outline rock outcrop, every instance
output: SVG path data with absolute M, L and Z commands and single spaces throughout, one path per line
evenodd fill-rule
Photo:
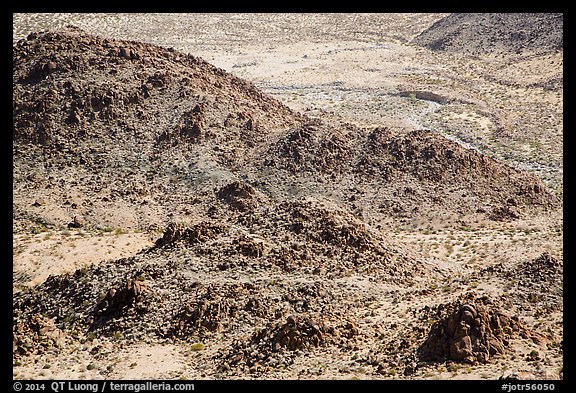
M 433 325 L 425 342 L 419 347 L 418 354 L 422 361 L 442 361 L 449 360 L 468 363 L 487 363 L 497 356 L 504 354 L 509 347 L 511 340 L 516 337 L 535 337 L 536 342 L 540 338 L 538 334 L 529 332 L 518 318 L 501 311 L 488 297 L 476 297 L 473 293 L 468 295 L 452 303 L 441 305 L 437 308 L 438 321 Z
M 454 13 L 436 22 L 429 28 L 417 36 L 412 42 L 436 50 L 466 53 L 480 55 L 500 53 L 507 54 L 514 54 L 522 52 L 544 52 L 563 49 L 563 14 L 559 13 Z

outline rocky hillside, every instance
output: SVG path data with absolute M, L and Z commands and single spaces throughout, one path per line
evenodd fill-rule
M 430 48 L 430 49 L 479 55 L 489 54 L 511 54 L 532 52 L 537 53 L 563 49 L 563 14 L 559 13 L 454 13 L 436 22 L 429 28 L 413 39 L 413 43 Z
M 513 352 L 513 339 L 534 346 L 560 340 L 552 331 L 545 338 L 524 325 L 516 312 L 532 313 L 529 290 L 536 287 L 551 292 L 543 298 L 552 313 L 559 311 L 562 263 L 548 255 L 513 266 L 477 271 L 456 277 L 452 268 L 390 239 L 394 226 L 406 222 L 450 219 L 460 223 L 469 215 L 496 222 L 517 220 L 530 215 L 559 209 L 562 203 L 533 175 L 510 167 L 430 131 L 393 132 L 384 126 L 369 129 L 346 123 L 334 123 L 298 114 L 252 85 L 196 57 L 167 48 L 137 42 L 100 38 L 72 28 L 62 32 L 33 33 L 13 45 L 13 231 L 17 237 L 40 227 L 62 232 L 77 228 L 96 237 L 115 228 L 147 231 L 156 237 L 154 244 L 128 257 L 105 260 L 67 273 L 51 276 L 38 285 L 18 289 L 13 298 L 13 364 L 31 364 L 30 359 L 87 348 L 98 362 L 108 362 L 110 354 L 142 344 L 178 345 L 199 353 L 185 362 L 192 377 L 286 377 L 286 369 L 311 359 L 320 364 L 336 364 L 344 375 L 354 366 L 379 376 L 410 375 L 423 370 L 429 363 L 448 361 L 481 364 Z M 527 277 L 547 266 L 546 284 L 532 279 L 519 298 L 463 296 L 465 280 L 474 280 L 504 286 Z M 103 364 L 99 376 L 110 377 L 115 364 Z M 557 347 L 542 348 L 557 357 Z M 311 376 L 311 362 L 301 373 Z M 510 306 L 504 313 L 498 303 Z M 448 294 L 453 283 L 458 292 Z
M 331 199 L 354 210 L 363 205 L 368 219 L 377 220 L 387 217 L 411 218 L 441 211 L 465 214 L 478 212 L 493 215 L 495 209 L 521 210 L 538 206 L 547 208 L 559 205 L 537 179 L 449 141 L 432 132 L 416 131 L 406 134 L 392 134 L 384 128 L 364 129 L 348 124 L 329 124 L 296 113 L 246 82 L 193 56 L 149 44 L 100 38 L 72 29 L 64 32 L 34 33 L 14 45 L 13 70 L 13 90 L 14 230 L 40 225 L 55 228 L 67 225 L 85 225 L 98 228 L 113 227 L 148 229 L 151 225 L 163 227 L 174 221 L 189 220 L 193 214 L 206 214 L 205 205 L 213 196 L 213 187 L 234 180 L 245 180 L 275 201 L 312 194 L 332 195 Z
M 384 127 L 367 130 L 350 125 L 330 126 L 317 120 L 305 123 L 281 136 L 261 158 L 262 166 L 285 174 L 282 179 L 304 179 L 320 192 L 333 194 L 352 210 L 362 207 L 362 213 L 367 218 L 395 217 L 399 220 L 426 217 L 430 213 L 441 216 L 455 214 L 462 215 L 477 214 L 498 220 L 518 218 L 522 211 L 538 208 L 556 208 L 559 204 L 558 199 L 546 191 L 540 181 L 533 176 L 500 163 L 474 150 L 469 150 L 431 131 L 416 130 L 405 134 L 391 132 Z
M 15 299 L 16 337 L 17 354 L 23 355 L 38 349 L 24 334 L 35 325 L 29 318 L 39 315 L 52 319 L 57 326 L 70 332 L 110 337 L 120 333 L 131 341 L 153 336 L 162 339 L 183 338 L 225 331 L 235 334 L 266 321 L 307 312 L 323 319 L 322 313 L 338 308 L 336 288 L 325 287 L 327 281 L 344 279 L 352 275 L 367 275 L 380 281 L 408 285 L 439 271 L 417 259 L 413 253 L 391 244 L 386 237 L 361 223 L 353 216 L 330 203 L 311 199 L 269 205 L 259 200 L 254 190 L 232 182 L 221 190 L 219 201 L 210 207 L 213 216 L 190 227 L 172 223 L 154 245 L 133 257 L 103 263 L 65 275 L 50 277 L 45 283 L 21 294 Z M 281 277 L 281 281 L 273 283 L 263 277 Z
M 277 130 L 296 124 L 300 116 L 245 81 L 234 77 L 198 58 L 169 49 L 132 42 L 108 40 L 72 30 L 61 33 L 32 34 L 14 46 L 13 81 L 15 218 L 25 217 L 50 225 L 67 224 L 76 214 L 89 224 L 137 227 L 165 221 L 175 203 L 194 200 L 189 194 L 190 186 L 208 171 L 220 171 L 224 177 L 246 149 L 263 141 Z M 184 156 L 179 162 L 169 153 L 176 149 Z M 105 212 L 123 211 L 120 221 Z M 35 202 L 38 208 L 28 211 Z
M 154 246 L 132 257 L 102 263 L 68 274 L 53 276 L 40 285 L 17 294 L 13 304 L 13 350 L 15 362 L 25 362 L 30 356 L 43 356 L 83 344 L 102 360 L 115 351 L 143 343 L 175 344 L 201 351 L 190 369 L 217 378 L 268 378 L 281 375 L 309 358 L 319 362 L 336 361 L 345 373 L 347 368 L 358 367 L 377 378 L 409 377 L 442 363 L 475 365 L 490 364 L 514 355 L 518 343 L 554 353 L 561 332 L 534 330 L 513 312 L 519 305 L 530 304 L 530 315 L 539 307 L 523 299 L 467 292 L 449 301 L 450 296 L 433 289 L 420 289 L 419 283 L 443 282 L 449 278 L 430 266 L 416 261 L 408 251 L 384 245 L 386 239 L 364 231 L 354 219 L 330 212 L 323 203 L 307 200 L 300 203 L 274 207 L 270 217 L 257 215 L 257 222 L 250 223 L 250 215 L 240 214 L 231 226 L 206 222 L 192 227 L 170 226 Z M 336 240 L 327 235 L 320 239 L 314 234 L 331 232 L 345 227 L 352 235 Z M 313 219 L 304 226 L 318 227 L 312 236 L 307 230 L 297 230 L 303 216 Z M 540 281 L 514 275 L 509 278 L 506 285 Z M 291 226 L 285 235 L 291 240 L 277 239 L 274 227 Z M 549 296 L 555 306 L 548 313 L 562 308 L 562 296 L 555 293 Z M 516 269 L 537 265 L 550 256 L 519 264 Z M 485 271 L 480 273 L 487 284 L 500 277 Z M 377 247 L 378 252 L 360 247 L 362 243 Z M 111 372 L 110 366 L 100 374 L 106 378 Z M 261 228 L 254 234 L 241 233 L 254 228 Z M 309 369 L 303 377 L 313 377 Z M 344 226 L 333 226 L 333 220 Z M 277 221 L 280 215 L 288 220 Z M 561 265 L 552 258 L 555 267 Z
M 148 229 L 151 225 L 163 227 L 173 221 L 186 219 L 211 197 L 213 185 L 222 181 L 245 179 L 277 201 L 291 195 L 299 197 L 314 189 L 349 207 L 367 206 L 366 213 L 375 219 L 384 216 L 415 217 L 443 205 L 449 211 L 494 213 L 494 209 L 557 205 L 536 178 L 501 164 L 475 151 L 470 151 L 431 132 L 417 131 L 404 135 L 392 134 L 384 128 L 365 130 L 350 124 L 330 125 L 315 119 L 307 119 L 243 81 L 195 57 L 152 45 L 98 38 L 72 29 L 66 32 L 32 34 L 14 45 L 14 149 L 14 225 L 16 230 L 38 224 L 55 227 L 78 223 L 95 227 L 122 227 Z

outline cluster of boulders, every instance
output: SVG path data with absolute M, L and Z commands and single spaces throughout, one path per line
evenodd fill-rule
M 142 303 L 149 289 L 145 283 L 137 279 L 129 279 L 118 286 L 110 288 L 107 292 L 103 300 L 98 303 L 95 308 L 95 315 L 96 319 L 95 323 L 102 323 L 99 319 L 101 318 L 108 319 L 122 314 L 126 307 L 133 307 L 138 303 Z M 145 307 L 140 306 L 141 310 L 145 312 Z
M 540 336 L 536 333 L 529 332 L 517 316 L 512 316 L 504 312 L 486 296 L 479 297 L 471 293 L 451 303 L 439 305 L 436 311 L 438 319 L 431 329 L 426 340 L 418 349 L 418 355 L 422 361 L 444 361 L 449 360 L 468 363 L 486 363 L 496 356 L 505 354 L 510 345 L 511 340 L 521 336 L 527 338 L 534 336 L 538 341 Z
M 218 198 L 234 209 L 241 211 L 245 211 L 252 210 L 258 206 L 262 201 L 263 197 L 252 185 L 239 181 L 233 181 L 220 188 L 216 194 Z
M 351 161 L 355 150 L 353 144 L 355 138 L 354 133 L 359 131 L 352 126 L 343 124 L 341 129 L 324 124 L 318 119 L 312 119 L 294 128 L 288 130 L 282 138 L 271 146 L 269 153 L 264 159 L 264 166 L 282 168 L 293 174 L 314 173 L 319 172 L 334 177 L 339 174 L 345 173 L 351 169 Z
M 508 272 L 507 276 L 512 277 L 512 276 L 529 278 L 532 282 L 540 282 L 555 283 L 558 279 L 562 280 L 563 269 L 563 265 L 562 261 L 557 259 L 550 252 L 546 251 L 539 256 L 533 259 L 520 263 L 515 270 Z
M 226 227 L 221 224 L 215 224 L 208 222 L 201 222 L 201 223 L 188 227 L 183 224 L 173 223 L 169 224 L 164 232 L 162 237 L 156 240 L 155 245 L 157 247 L 164 247 L 179 241 L 184 240 L 191 244 L 202 242 L 214 238 L 218 235 L 226 231 Z
M 15 358 L 32 355 L 37 353 L 41 353 L 51 348 L 60 346 L 64 344 L 66 340 L 66 334 L 56 326 L 54 320 L 38 313 L 34 313 L 27 316 L 25 321 L 21 320 L 13 324 L 13 354 Z
M 242 308 L 246 308 L 249 302 L 250 294 L 255 292 L 255 288 L 239 284 L 229 286 L 208 286 L 205 291 L 190 303 L 182 305 L 180 311 L 176 314 L 169 331 L 169 335 L 183 338 L 208 332 L 219 332 L 226 328 L 230 327 L 235 319 L 239 318 L 239 312 Z
M 158 143 L 167 142 L 174 146 L 181 142 L 197 143 L 210 135 L 208 131 L 207 133 L 206 120 L 204 113 L 203 105 L 200 103 L 194 106 L 191 110 L 185 112 L 181 115 L 179 121 L 174 126 L 163 131 L 157 138 Z
M 511 221 L 520 218 L 520 216 L 516 209 L 512 206 L 506 205 L 505 206 L 501 206 L 493 208 L 489 214 L 489 218 L 494 221 Z
M 297 353 L 305 352 L 329 345 L 343 345 L 361 333 L 355 323 L 336 317 L 324 314 L 316 315 L 305 314 L 303 315 L 288 315 L 285 320 L 270 323 L 262 329 L 255 332 L 247 341 L 234 343 L 232 349 L 222 357 L 220 368 L 226 370 L 233 368 L 239 370 L 246 370 L 252 372 L 259 372 L 271 366 L 277 366 L 279 363 L 284 366 L 292 364 Z

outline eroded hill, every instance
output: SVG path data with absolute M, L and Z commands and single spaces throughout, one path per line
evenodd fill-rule
M 423 32 L 414 38 L 413 42 L 431 49 L 480 55 L 487 54 L 513 55 L 524 52 L 537 53 L 557 51 L 563 49 L 563 13 L 453 13 L 439 20 Z
M 126 375 L 125 364 L 114 355 L 146 345 L 183 347 L 183 372 L 152 374 L 157 377 L 223 378 L 313 378 L 327 371 L 349 377 L 359 372 L 379 378 L 423 376 L 443 364 L 468 364 L 483 370 L 528 348 L 546 355 L 550 369 L 561 364 L 561 279 L 562 262 L 550 255 L 511 261 L 514 265 L 492 270 L 438 260 L 392 236 L 400 225 L 420 227 L 435 220 L 469 228 L 472 219 L 499 226 L 561 211 L 562 203 L 535 177 L 429 131 L 394 132 L 383 125 L 374 129 L 301 115 L 248 83 L 194 56 L 161 46 L 92 36 L 74 28 L 60 32 L 34 33 L 14 44 L 13 75 L 13 230 L 17 236 L 35 229 L 102 233 L 112 228 L 150 232 L 155 242 L 129 257 L 102 260 L 68 273 L 52 275 L 38 285 L 18 287 L 13 299 L 13 346 L 15 366 L 34 367 L 32 358 L 56 362 L 60 371 L 71 365 L 73 352 L 81 351 L 98 377 L 119 378 Z M 538 286 L 548 294 L 538 303 L 523 290 L 525 285 L 542 285 L 526 271 L 542 264 L 550 267 L 551 286 Z M 530 316 L 550 312 L 549 321 L 535 323 Z M 521 297 L 509 296 L 510 287 L 518 286 Z M 489 331 L 492 347 L 479 331 Z M 452 326 L 462 322 L 464 331 Z
M 406 134 L 391 133 L 384 128 L 364 129 L 348 124 L 329 124 L 317 119 L 306 119 L 251 85 L 195 57 L 152 45 L 99 38 L 76 31 L 34 35 L 16 44 L 14 55 L 14 184 L 15 228 L 31 221 L 53 227 L 70 224 L 77 215 L 87 225 L 103 228 L 107 226 L 146 229 L 153 225 L 165 226 L 196 211 L 208 188 L 219 181 L 245 178 L 258 188 L 261 182 L 271 198 L 283 198 L 292 191 L 299 196 L 315 188 L 319 194 L 332 193 L 335 200 L 346 205 L 351 198 L 359 198 L 355 205 L 379 207 L 370 219 L 377 220 L 382 216 L 425 217 L 432 211 L 465 214 L 483 211 L 493 214 L 494 210 L 510 205 L 515 209 L 558 206 L 557 198 L 551 196 L 536 178 L 453 143 L 432 132 L 418 131 Z M 355 185 L 358 192 L 348 190 Z

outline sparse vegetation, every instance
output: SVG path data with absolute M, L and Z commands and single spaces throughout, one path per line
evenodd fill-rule
M 190 349 L 193 351 L 200 351 L 205 349 L 205 345 L 202 343 L 195 343 L 190 345 Z
M 57 376 L 123 378 L 150 376 L 173 379 L 296 378 L 356 379 L 499 378 L 504 361 L 514 370 L 529 369 L 556 373 L 562 363 L 563 305 L 562 207 L 552 196 L 562 192 L 562 51 L 504 56 L 462 55 L 439 50 L 433 52 L 406 43 L 444 16 L 431 14 L 301 15 L 196 15 L 143 14 L 91 15 L 58 15 L 58 25 L 65 19 L 99 35 L 73 28 L 29 34 L 18 21 L 56 21 L 48 14 L 14 14 L 13 70 L 13 312 L 14 362 L 22 379 Z M 489 356 L 483 364 L 475 339 L 463 340 L 480 322 L 503 358 Z M 418 349 L 433 338 L 448 351 L 429 363 Z M 231 40 L 214 40 L 214 29 L 230 33 Z M 468 295 L 486 299 L 485 309 L 475 307 Z M 116 40 L 118 22 L 131 41 Z M 154 46 L 141 39 L 154 26 Z M 372 38 L 374 25 L 383 26 L 376 44 Z M 460 361 L 473 352 L 474 366 Z M 194 56 L 199 47 L 209 63 Z M 459 322 L 449 330 L 449 314 Z M 473 36 L 461 50 L 475 46 Z

